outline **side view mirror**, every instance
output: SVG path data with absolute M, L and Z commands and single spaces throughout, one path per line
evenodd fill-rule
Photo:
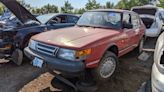
M 134 26 L 130 23 L 123 23 L 123 28 L 132 29 L 133 27 Z

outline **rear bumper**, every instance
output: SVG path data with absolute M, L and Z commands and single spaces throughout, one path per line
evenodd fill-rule
M 85 69 L 85 65 L 82 61 L 78 62 L 74 61 L 69 61 L 61 59 L 59 59 L 55 57 L 51 57 L 37 52 L 38 51 L 34 51 L 30 49 L 28 48 L 30 47 L 26 47 L 24 50 L 25 55 L 30 59 L 32 60 L 36 57 L 40 58 L 40 59 L 44 60 L 44 62 L 45 66 L 53 70 L 54 69 L 62 73 L 69 74 L 69 73 L 74 74 L 78 74 L 83 73 Z

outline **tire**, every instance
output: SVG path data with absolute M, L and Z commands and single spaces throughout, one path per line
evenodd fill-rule
M 152 92 L 151 84 L 151 80 L 148 80 L 145 86 L 145 92 Z
M 80 81 L 76 83 L 76 86 L 80 92 L 94 92 L 98 90 L 98 88 L 96 84 L 97 83 L 95 83 L 91 85 L 84 85 L 80 83 Z
M 23 60 L 23 61 L 27 62 L 31 61 L 23 52 L 23 57 L 24 55 Z M 24 51 L 24 48 L 28 46 L 29 41 L 28 41 L 24 44 L 23 49 Z
M 110 79 L 115 76 L 118 70 L 118 57 L 113 52 L 107 51 L 102 58 L 97 68 L 93 69 L 92 73 L 95 78 L 95 79 L 97 82 L 98 83 L 105 82 L 109 80 Z M 105 68 L 109 68 L 110 70 L 108 71 L 107 69 L 105 72 Z M 111 66 L 114 68 L 110 68 Z
M 53 78 L 51 82 L 51 85 L 55 88 L 62 90 L 62 92 L 74 92 L 74 89 L 65 84 L 56 78 Z

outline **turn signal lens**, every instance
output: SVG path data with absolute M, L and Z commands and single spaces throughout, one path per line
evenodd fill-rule
M 79 57 L 84 57 L 91 54 L 91 49 L 87 49 L 82 51 L 77 51 L 76 53 L 76 57 L 81 58 Z
M 8 49 L 12 48 L 12 45 L 8 44 L 4 46 L 6 47 L 4 48 L 10 48 Z

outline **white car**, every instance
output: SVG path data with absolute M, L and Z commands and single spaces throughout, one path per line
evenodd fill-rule
M 157 42 L 155 51 L 154 56 L 154 62 L 152 70 L 151 81 L 152 92 L 164 92 L 164 31 L 160 36 Z
M 161 32 L 162 32 L 163 24 L 163 17 L 164 13 L 163 15 L 164 9 L 162 8 L 151 5 L 143 5 L 145 6 L 141 6 L 133 7 L 131 10 L 139 14 L 141 18 L 147 29 L 145 35 L 145 36 L 150 37 L 158 37 Z

